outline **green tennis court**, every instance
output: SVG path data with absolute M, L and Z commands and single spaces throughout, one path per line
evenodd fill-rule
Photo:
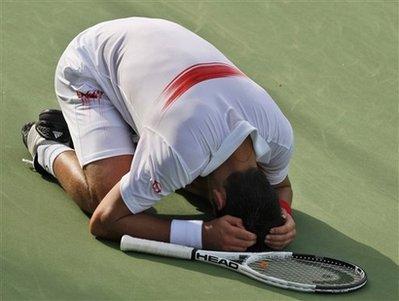
M 0 300 L 333 300 L 398 300 L 398 50 L 398 1 L 212 1 L 193 2 L 173 1 L 1 1 L 1 288 Z M 368 273 L 369 283 L 359 291 L 338 296 L 304 294 L 270 287 L 224 269 L 199 263 L 119 251 L 118 244 L 93 239 L 88 230 L 88 219 L 55 183 L 45 180 L 22 163 L 21 159 L 29 157 L 20 138 L 20 125 L 35 118 L 42 109 L 56 106 L 53 82 L 55 66 L 66 45 L 80 31 L 99 22 L 129 16 L 160 17 L 180 23 L 213 43 L 248 75 L 268 90 L 291 122 L 295 131 L 296 148 L 291 167 L 290 177 L 294 187 L 294 214 L 298 231 L 297 239 L 288 250 L 336 257 L 362 266 Z M 201 215 L 200 211 L 179 195 L 172 195 L 156 206 L 158 214 Z

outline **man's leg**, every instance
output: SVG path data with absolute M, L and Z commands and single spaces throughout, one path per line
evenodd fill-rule
M 60 184 L 78 205 L 83 210 L 88 213 L 93 213 L 99 202 L 121 178 L 125 174 L 129 171 L 134 151 L 134 146 L 129 142 L 130 136 L 128 128 L 118 119 L 114 119 L 115 123 L 116 133 L 125 138 L 123 141 L 115 142 L 119 139 L 115 138 L 109 143 L 103 139 L 99 139 L 97 144 L 85 146 L 86 152 L 81 150 L 81 155 L 91 151 L 102 154 L 106 151 L 109 157 L 103 158 L 98 158 L 92 157 L 90 162 L 80 164 L 76 151 L 67 146 L 70 144 L 69 132 L 60 111 L 52 110 L 45 110 L 46 117 L 41 116 L 43 112 L 40 114 L 38 122 L 29 122 L 23 126 L 22 131 L 23 142 L 28 149 L 32 156 L 34 168 L 43 175 L 50 174 L 57 178 Z M 53 133 L 66 137 L 65 145 L 57 141 Z M 100 135 L 106 133 L 108 130 L 102 127 L 100 131 Z M 124 146 L 122 155 L 120 152 L 120 145 Z M 93 140 L 95 138 L 86 135 L 89 139 Z M 79 138 L 75 135 L 75 139 Z
M 84 68 L 87 62 L 81 57 L 78 50 L 71 44 L 61 57 L 56 70 L 55 87 L 58 101 L 67 124 L 74 147 L 74 151 L 67 151 L 60 154 L 53 163 L 54 174 L 63 188 L 83 210 L 89 213 L 93 213 L 98 204 L 115 184 L 129 171 L 135 147 L 132 138 L 132 131 L 101 87 L 92 76 L 88 68 Z
M 129 171 L 133 155 L 123 155 L 104 159 L 90 163 L 82 169 L 80 165 L 77 157 L 74 151 L 67 151 L 60 154 L 56 159 L 53 167 L 56 178 L 67 193 L 82 210 L 88 213 L 93 213 L 99 203 L 111 189 L 121 178 L 125 174 Z

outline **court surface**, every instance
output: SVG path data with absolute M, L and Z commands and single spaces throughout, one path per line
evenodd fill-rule
M 2 1 L 1 6 L 1 217 L 1 300 L 292 300 L 398 300 L 398 69 L 398 1 L 383 1 L 281 1 L 232 2 L 222 1 L 191 2 L 61 1 Z M 88 233 L 88 219 L 55 183 L 44 180 L 20 161 L 28 155 L 20 140 L 20 128 L 23 123 L 32 119 L 44 108 L 56 107 L 53 89 L 53 75 L 58 58 L 71 39 L 82 30 L 100 21 L 129 16 L 145 16 L 166 18 L 180 23 L 212 42 L 247 74 L 267 89 L 291 121 L 295 131 L 296 147 L 290 174 L 294 189 L 294 213 L 299 234 L 289 250 L 337 257 L 360 265 L 368 272 L 369 284 L 360 291 L 336 297 L 304 294 L 265 286 L 245 277 L 220 268 L 193 262 L 120 252 L 116 244 L 97 240 Z M 181 196 L 173 195 L 162 201 L 155 209 L 161 214 L 202 214 Z

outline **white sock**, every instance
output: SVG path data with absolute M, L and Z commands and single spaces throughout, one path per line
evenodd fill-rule
M 63 144 L 59 143 L 57 143 L 53 144 L 39 145 L 37 149 L 37 159 L 39 164 L 48 172 L 52 175 L 55 176 L 53 169 L 53 164 L 56 158 L 62 153 L 69 150 L 73 150 L 71 148 Z

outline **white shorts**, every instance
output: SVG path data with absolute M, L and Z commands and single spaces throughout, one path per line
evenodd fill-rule
M 79 56 L 73 47 L 68 47 L 60 59 L 56 70 L 55 79 L 55 91 L 62 111 L 67 123 L 73 141 L 76 154 L 82 167 L 92 162 L 107 158 L 121 155 L 134 154 L 135 146 L 133 139 L 135 139 L 134 131 L 129 126 L 93 77 L 90 70 L 85 63 Z

